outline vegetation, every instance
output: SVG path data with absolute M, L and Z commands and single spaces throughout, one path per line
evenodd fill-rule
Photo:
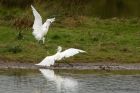
M 32 35 L 32 31 L 31 29 L 25 30 L 25 29 L 22 31 L 23 39 L 19 40 L 18 38 L 17 40 L 18 32 L 20 30 L 16 30 L 16 28 L 4 26 L 0 26 L 0 48 L 0 54 L 1 59 L 4 59 L 27 62 L 25 61 L 37 62 L 41 60 L 46 56 L 54 54 L 56 51 L 57 46 L 61 45 L 64 49 L 71 48 L 69 47 L 79 48 L 84 50 L 87 51 L 87 54 L 82 54 L 72 58 L 68 59 L 68 61 L 73 62 L 77 61 L 80 62 L 102 62 L 106 61 L 117 62 L 139 62 L 140 60 L 140 49 L 139 45 L 140 41 L 140 23 L 139 19 L 119 19 L 115 18 L 111 19 L 105 19 L 91 18 L 87 18 L 85 22 L 85 23 L 75 27 L 63 27 L 63 25 L 55 23 L 51 26 L 50 30 L 47 35 L 45 45 L 41 45 L 36 41 Z
M 66 0 L 68 1 L 62 0 L 26 0 L 28 1 L 22 0 L 0 0 L 0 6 L 8 9 L 9 7 L 11 12 L 11 9 L 15 9 L 20 8 L 18 9 L 29 11 L 30 5 L 32 4 L 39 7 L 37 8 L 40 8 L 40 11 L 47 11 L 47 15 L 65 16 L 81 15 L 88 16 L 96 16 L 104 18 L 113 17 L 115 16 L 120 17 L 125 17 L 134 16 L 136 17 L 140 15 L 140 1 L 138 0 L 133 1 L 131 0 Z
M 0 59 L 5 60 L 11 60 L 23 62 L 37 62 L 41 60 L 46 56 L 54 54 L 58 45 L 61 45 L 65 49 L 72 47 L 79 48 L 87 51 L 87 54 L 81 54 L 66 60 L 72 62 L 76 61 L 81 62 L 102 62 L 107 61 L 112 62 L 129 63 L 140 62 L 140 26 L 139 11 L 138 13 L 139 7 L 139 1 L 131 3 L 132 0 L 110 0 L 110 3 L 106 2 L 109 0 L 68 0 L 66 3 L 64 0 L 32 0 L 0 0 Z M 37 43 L 37 42 L 32 35 L 32 30 L 31 28 L 34 20 L 30 6 L 32 3 L 44 18 L 49 17 L 56 17 L 56 20 L 50 28 L 50 30 L 46 37 L 46 41 L 45 45 L 41 45 Z M 108 7 L 108 4 L 113 6 Z M 107 19 L 101 19 L 103 18 L 109 18 Z M 126 17 L 128 18 L 123 18 Z M 45 20 L 47 19 L 42 19 Z

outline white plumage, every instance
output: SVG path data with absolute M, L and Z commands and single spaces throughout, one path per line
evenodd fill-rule
M 60 51 L 62 51 L 62 47 L 58 46 L 57 53 L 51 56 L 48 56 L 41 61 L 40 63 L 34 65 L 47 66 L 49 66 L 54 65 L 55 61 L 58 61 L 64 58 L 70 57 L 75 55 L 81 52 L 82 53 L 86 51 L 84 51 L 79 49 L 71 48 L 68 49 L 62 52 Z
M 73 93 L 77 93 L 78 81 L 74 80 L 76 79 L 65 77 L 63 77 L 55 74 L 53 70 L 47 69 L 39 69 L 43 75 L 48 81 L 52 81 L 55 82 L 57 89 L 58 92 L 61 93 L 62 91 L 60 90 L 64 89 L 66 91 L 71 91 Z
M 32 5 L 31 6 L 35 20 L 34 18 L 33 31 L 33 33 L 32 33 L 36 39 L 37 40 L 39 41 L 42 40 L 44 45 L 45 42 L 45 35 L 47 34 L 50 24 L 55 21 L 55 18 L 53 18 L 47 19 L 45 23 L 43 25 L 42 23 L 42 19 L 40 15 Z

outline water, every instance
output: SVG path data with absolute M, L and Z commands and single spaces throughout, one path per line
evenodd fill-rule
M 29 70 L 24 72 L 22 71 L 16 71 L 7 70 L 0 74 L 0 93 L 140 93 L 140 76 L 138 75 L 110 75 L 106 76 L 104 75 L 86 74 L 78 74 L 62 73 L 60 72 L 56 74 L 56 70 L 55 72 L 52 70 L 41 69 L 38 71 L 29 71 Z

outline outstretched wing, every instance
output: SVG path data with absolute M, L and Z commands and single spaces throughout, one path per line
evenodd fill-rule
M 49 56 L 45 58 L 39 63 L 34 65 L 46 66 L 49 66 L 54 65 L 55 61 L 55 60 L 54 56 Z
M 31 6 L 33 13 L 33 14 L 35 18 L 34 22 L 33 27 L 34 30 L 39 29 L 41 28 L 42 24 L 42 19 L 40 15 L 32 5 Z
M 61 54 L 61 59 L 64 58 L 70 57 L 75 55 L 81 52 L 81 53 L 84 52 L 86 51 L 84 51 L 79 49 L 71 48 L 69 49 L 68 49 L 63 52 L 61 52 L 60 56 Z

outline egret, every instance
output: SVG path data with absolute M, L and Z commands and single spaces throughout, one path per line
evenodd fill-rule
M 46 23 L 45 21 L 43 25 L 42 23 L 42 19 L 40 15 L 35 8 L 31 5 L 31 6 L 35 20 L 34 19 L 33 30 L 33 34 L 32 32 L 33 35 L 36 39 L 37 40 L 40 42 L 40 40 L 42 40 L 44 45 L 45 42 L 45 36 L 47 33 L 49 29 L 50 24 L 55 21 L 55 18 L 51 18 L 46 20 Z
M 54 65 L 55 61 L 59 61 L 59 60 L 73 56 L 81 52 L 82 53 L 86 52 L 84 51 L 79 49 L 71 48 L 68 49 L 62 52 L 62 47 L 60 46 L 58 46 L 57 51 L 57 53 L 51 56 L 48 56 L 41 61 L 40 63 L 34 65 L 45 66 L 49 66 Z
M 56 75 L 54 71 L 49 69 L 39 69 L 39 70 L 48 81 L 55 82 L 57 89 L 57 91 L 61 93 L 62 91 L 62 89 L 66 91 L 72 91 L 72 93 L 77 93 L 78 85 L 78 81 L 72 78 L 68 77 L 64 77 L 57 75 Z

